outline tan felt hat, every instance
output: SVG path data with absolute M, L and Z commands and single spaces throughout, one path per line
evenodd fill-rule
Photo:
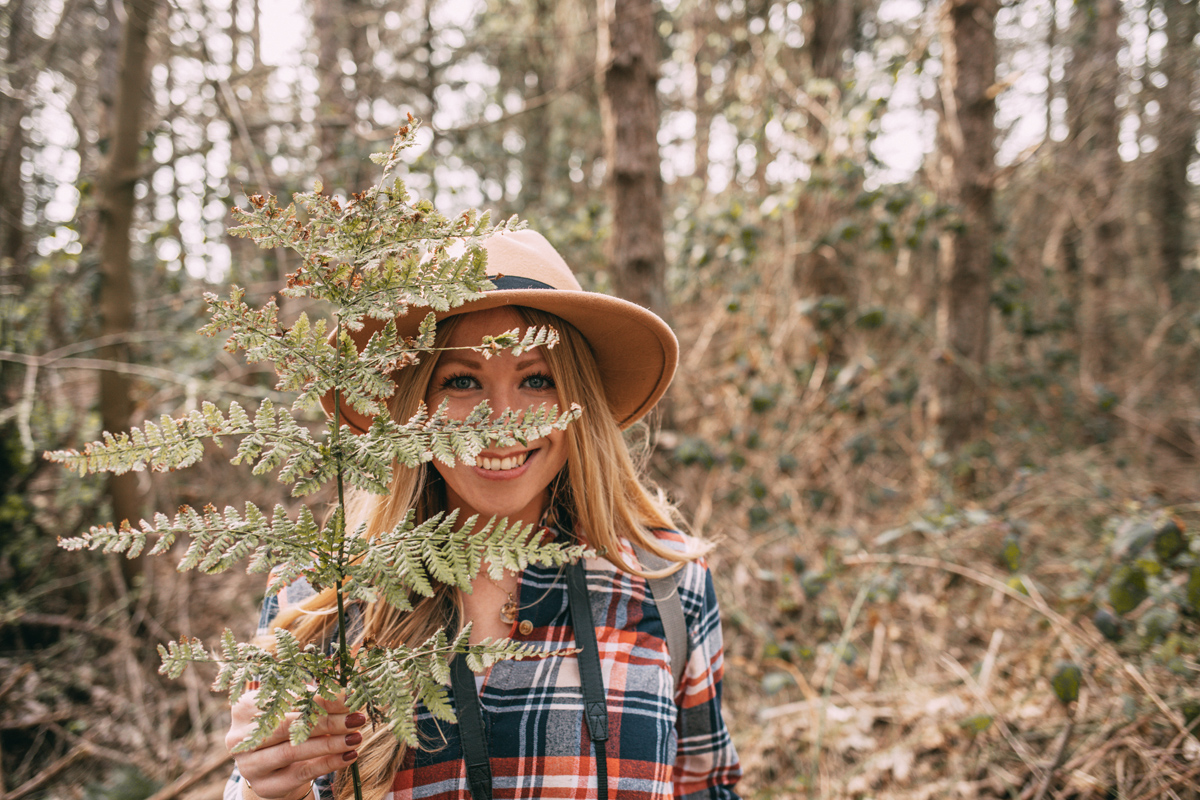
M 488 255 L 489 278 L 496 287 L 483 297 L 436 315 L 439 321 L 455 315 L 506 306 L 523 306 L 548 312 L 568 321 L 584 335 L 594 352 L 614 418 L 623 430 L 646 414 L 664 394 L 673 377 L 678 361 L 678 341 L 668 325 L 658 316 L 642 306 L 612 296 L 583 290 L 564 259 L 541 234 L 527 229 L 492 235 L 483 241 Z M 406 315 L 395 318 L 399 336 L 414 336 L 427 312 L 415 307 Z M 356 432 L 366 432 L 372 420 L 343 403 L 340 418 Z M 386 323 L 368 318 L 361 330 L 351 334 L 360 349 Z M 327 415 L 332 417 L 333 399 L 332 391 L 321 399 Z

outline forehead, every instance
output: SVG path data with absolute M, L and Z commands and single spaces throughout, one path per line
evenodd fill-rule
M 445 342 L 445 346 L 456 347 L 478 345 L 484 336 L 497 335 L 516 328 L 523 330 L 527 325 L 514 308 L 500 307 L 461 315 L 454 329 Z

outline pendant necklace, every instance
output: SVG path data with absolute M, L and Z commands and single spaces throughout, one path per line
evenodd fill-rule
M 517 602 L 511 592 L 506 592 L 507 596 L 507 601 L 501 606 L 499 614 L 501 621 L 506 624 L 510 625 L 516 622 L 519 609 Z

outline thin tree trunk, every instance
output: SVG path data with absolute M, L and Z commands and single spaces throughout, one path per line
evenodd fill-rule
M 1084 124 L 1081 136 L 1076 140 L 1078 163 L 1085 171 L 1091 201 L 1087 210 L 1088 225 L 1083 234 L 1082 282 L 1080 289 L 1080 373 L 1086 387 L 1101 379 L 1108 371 L 1107 357 L 1111 350 L 1112 337 L 1107 323 L 1108 283 L 1120 262 L 1120 236 L 1123 229 L 1121 212 L 1117 202 L 1117 189 L 1122 172 L 1119 154 L 1119 119 L 1117 100 L 1119 75 L 1118 56 L 1121 44 L 1118 28 L 1121 18 L 1121 0 L 1098 0 L 1095 6 L 1094 33 L 1090 46 L 1086 106 L 1080 109 Z
M 1187 207 L 1190 190 L 1187 171 L 1195 151 L 1198 119 L 1191 107 L 1197 63 L 1194 39 L 1200 27 L 1200 17 L 1194 2 L 1186 5 L 1178 0 L 1162 0 L 1167 20 L 1166 29 L 1168 39 L 1161 65 L 1169 80 L 1158 98 L 1161 110 L 1157 133 L 1158 145 L 1155 155 L 1149 197 L 1154 223 L 1157 229 L 1156 243 L 1159 278 L 1164 305 L 1182 301 L 1182 281 L 1186 242 Z
M 548 181 L 551 152 L 552 122 L 549 106 L 543 103 L 526 111 L 522 125 L 524 144 L 522 155 L 522 181 L 518 204 L 523 210 L 542 203 Z M 536 78 L 536 86 L 532 91 L 539 97 L 545 97 L 555 90 L 554 54 L 547 46 L 554 47 L 554 40 L 548 40 L 540 36 L 532 36 L 526 55 L 528 69 Z M 546 25 L 541 31 L 557 30 L 553 5 L 547 0 L 534 0 L 534 18 Z
M 102 336 L 119 336 L 134 330 L 133 295 L 130 258 L 132 225 L 135 207 L 134 191 L 139 171 L 138 156 L 142 138 L 149 56 L 149 30 L 158 8 L 158 0 L 128 0 L 124 6 L 125 16 L 119 61 L 113 119 L 111 153 L 100 181 L 101 199 L 100 208 L 102 237 L 99 306 Z M 130 427 L 134 407 L 129 376 L 112 371 L 104 371 L 100 373 L 101 421 L 104 429 L 111 432 L 125 431 Z M 140 503 L 135 472 L 109 478 L 109 492 L 115 519 L 136 522 L 140 517 Z M 129 360 L 129 345 L 118 343 L 104 348 L 100 353 L 102 358 L 123 362 Z
M 694 176 L 697 192 L 707 193 L 711 128 L 713 120 L 713 108 L 706 95 L 712 85 L 712 54 L 706 44 L 711 14 L 706 4 L 697 3 L 691 14 L 692 33 L 693 37 L 692 62 L 695 75 L 695 94 L 693 98 L 693 111 L 695 119 L 694 166 Z
M 23 277 L 26 273 L 24 262 L 26 241 L 23 217 L 26 197 L 24 182 L 21 177 L 22 153 L 25 146 L 24 128 L 20 125 L 26 113 L 25 103 L 18 97 L 0 92 L 0 263 L 9 260 L 15 268 L 14 273 L 24 283 Z M 9 28 L 5 41 L 7 51 L 6 64 L 11 75 L 20 56 L 28 51 L 25 41 L 27 37 L 27 10 L 25 2 L 18 0 L 8 8 Z
M 814 79 L 840 85 L 844 72 L 843 55 L 850 42 L 855 26 L 855 3 L 832 0 L 815 0 L 806 4 L 802 21 L 806 41 L 800 54 L 801 80 L 806 82 Z M 805 248 L 795 255 L 794 280 L 801 295 L 808 297 L 834 296 L 846 299 L 850 292 L 843 266 L 829 247 Z M 796 231 L 824 230 L 832 225 L 839 209 L 831 209 L 829 194 L 806 190 L 800 193 L 794 212 Z M 829 164 L 830 133 L 816 116 L 809 113 L 806 137 L 823 164 Z M 833 355 L 840 358 L 842 346 L 839 340 L 828 336 L 827 346 Z M 822 168 L 814 164 L 814 170 Z
M 942 447 L 951 453 L 980 434 L 984 427 L 987 395 L 984 380 L 989 343 L 990 281 L 994 236 L 993 181 L 994 169 L 995 108 L 991 90 L 995 80 L 996 58 L 994 25 L 997 8 L 995 0 L 947 0 L 942 16 L 943 76 L 942 94 L 943 110 L 941 143 L 945 199 L 957 209 L 962 223 L 944 235 L 940 252 L 940 276 L 937 317 L 937 338 L 942 354 L 933 367 L 932 416 Z
M 609 173 L 609 194 L 612 211 L 611 262 L 617 287 L 622 296 L 667 317 L 662 199 L 663 189 L 658 141 L 659 111 L 657 92 L 659 38 L 655 25 L 654 3 L 650 0 L 598 0 L 599 44 L 596 57 L 604 78 L 601 108 Z

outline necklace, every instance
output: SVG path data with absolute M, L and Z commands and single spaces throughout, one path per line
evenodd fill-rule
M 511 592 L 506 592 L 507 600 L 500 608 L 499 617 L 503 623 L 510 625 L 516 622 L 518 613 L 520 609 L 516 600 Z
M 518 614 L 521 609 L 513 593 L 505 589 L 497 583 L 485 572 L 483 572 L 484 577 L 495 587 L 506 594 L 507 600 L 500 606 L 499 617 L 503 623 L 510 625 L 516 622 Z

